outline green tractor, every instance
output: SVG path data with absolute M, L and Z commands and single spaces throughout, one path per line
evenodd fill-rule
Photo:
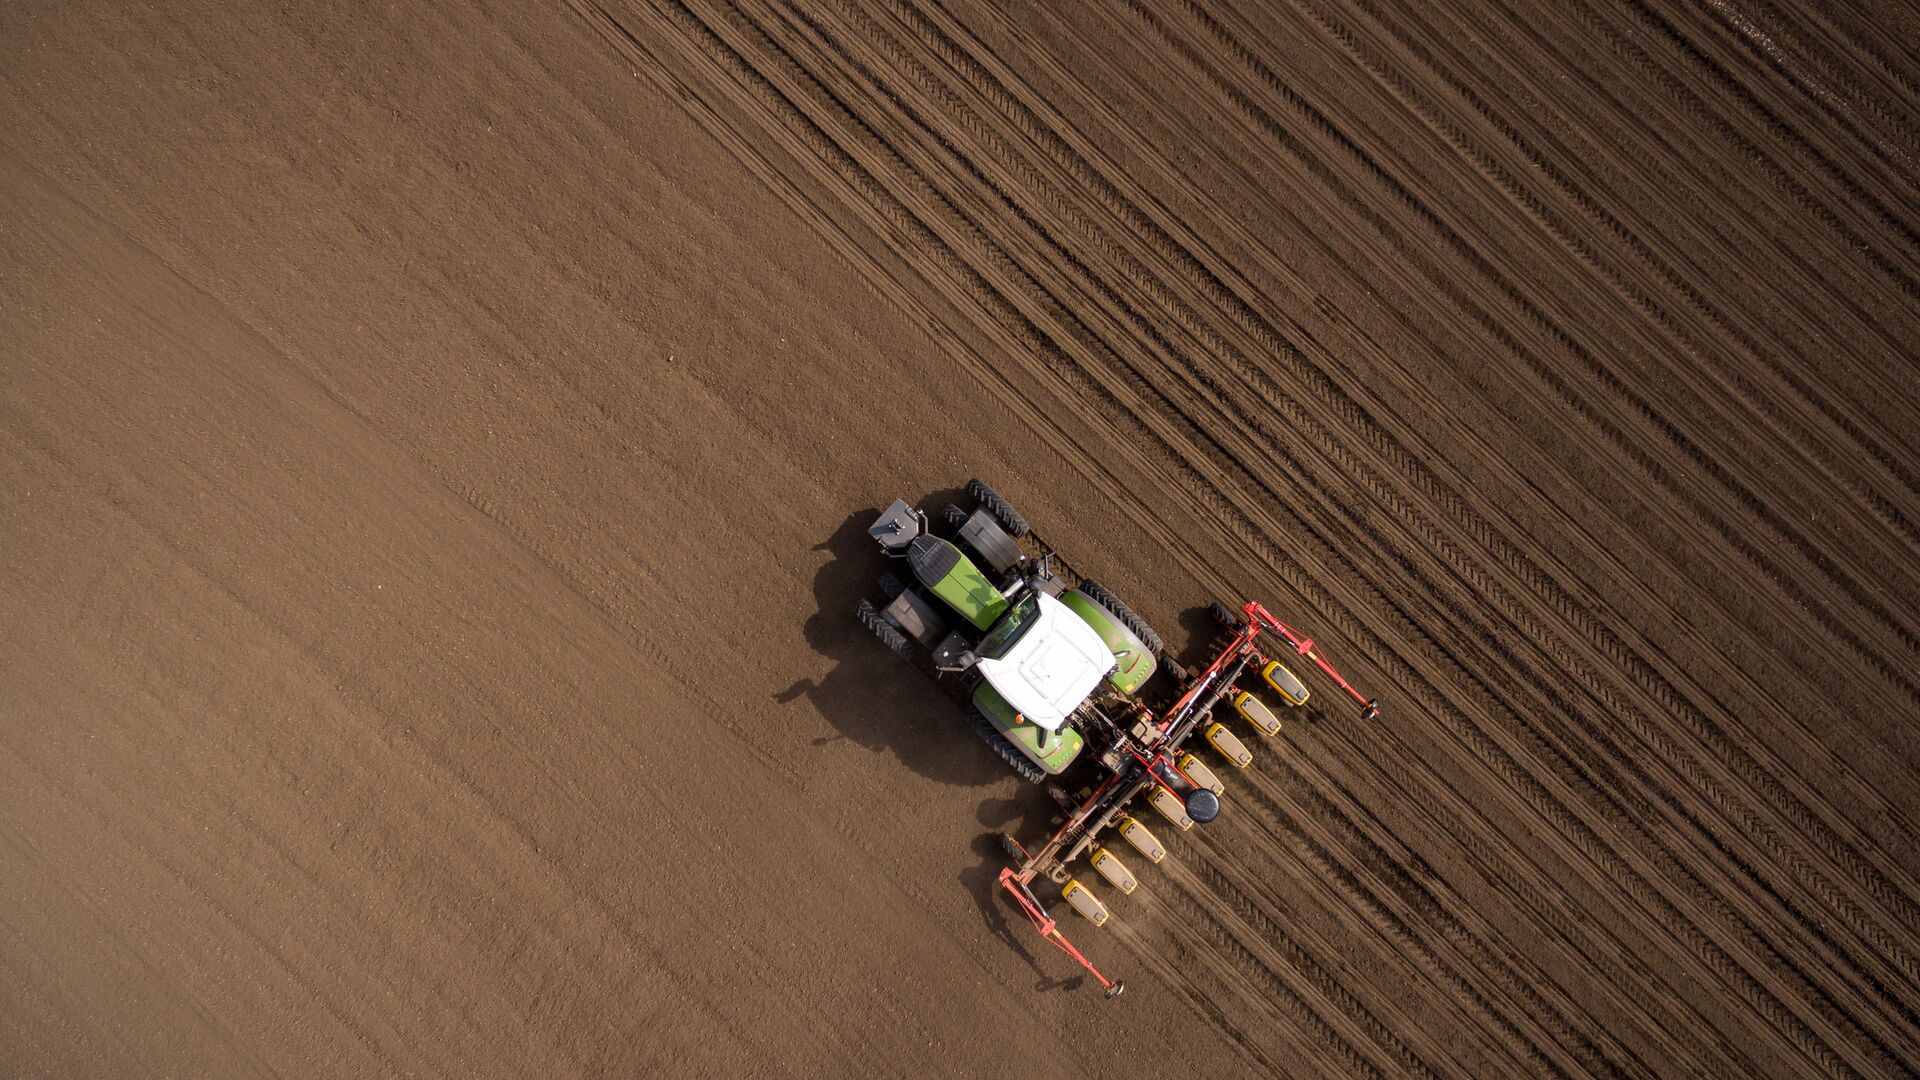
M 936 672 L 961 674 L 967 691 L 969 720 L 981 738 L 1021 776 L 1038 784 L 1068 768 L 1086 748 L 1085 726 L 1097 716 L 1138 710 L 1133 700 L 1158 667 L 1163 641 L 1145 621 L 1095 581 L 1072 586 L 1054 571 L 1052 551 L 1030 558 L 1017 542 L 1030 533 L 1028 523 L 998 494 L 976 478 L 965 487 L 977 508 L 946 507 L 938 532 L 927 514 L 898 499 L 868 529 L 885 554 L 906 563 L 907 578 L 888 573 L 879 580 L 888 603 L 880 607 L 863 598 L 857 605 L 857 618 L 895 653 L 910 660 L 926 654 Z
M 883 608 L 861 599 L 857 616 L 879 639 L 905 659 L 925 658 L 936 673 L 958 673 L 975 731 L 1022 777 L 1044 786 L 1063 813 L 1045 844 L 1031 851 L 1007 833 L 1000 838 L 1009 860 L 998 881 L 1040 934 L 1094 976 L 1110 999 L 1123 990 L 1068 941 L 1035 886 L 1042 878 L 1061 886 L 1060 898 L 1095 927 L 1107 924 L 1109 910 L 1070 869 L 1078 859 L 1123 895 L 1134 893 L 1139 881 L 1099 839 L 1108 830 L 1154 865 L 1167 851 L 1129 809 L 1138 798 L 1182 832 L 1217 819 L 1225 785 L 1189 748 L 1204 739 L 1229 766 L 1246 768 L 1253 755 L 1225 722 L 1231 714 L 1267 738 L 1279 733 L 1282 721 L 1246 687 L 1254 674 L 1289 707 L 1308 701 L 1308 687 L 1267 650 L 1288 652 L 1327 676 L 1373 720 L 1380 709 L 1337 672 L 1310 640 L 1252 600 L 1235 609 L 1213 604 L 1221 635 L 1204 665 L 1190 668 L 1163 654 L 1161 638 L 1127 606 L 1093 581 L 1072 585 L 1053 570 L 1052 558 L 1007 501 L 976 479 L 966 486 L 976 510 L 947 506 L 937 535 L 927 514 L 898 499 L 868 529 L 887 556 L 905 561 L 912 580 L 882 576 Z M 1074 781 L 1049 782 L 1078 759 L 1086 785 L 1070 795 Z M 1165 672 L 1158 689 L 1142 691 L 1156 671 Z M 1042 554 L 1032 558 L 1021 549 L 1020 538 Z

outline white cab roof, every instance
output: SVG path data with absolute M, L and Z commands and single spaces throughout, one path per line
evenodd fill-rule
M 1038 594 L 1039 613 L 1034 624 L 1028 628 L 1001 659 L 981 659 L 976 667 L 1017 713 L 1049 731 L 1059 730 L 1067 718 L 1098 686 L 1115 664 L 1114 657 L 1097 631 L 1058 599 L 1043 592 Z

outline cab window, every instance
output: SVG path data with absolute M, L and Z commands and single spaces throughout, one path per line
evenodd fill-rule
M 1039 603 L 1037 594 L 1029 593 L 986 635 L 976 652 L 979 657 L 990 659 L 1000 659 L 1023 635 L 1039 616 Z

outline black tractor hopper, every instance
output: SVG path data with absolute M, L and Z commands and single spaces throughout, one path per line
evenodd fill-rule
M 903 499 L 896 499 L 869 528 L 869 533 L 889 556 L 904 556 L 910 544 L 925 531 L 924 518 Z
M 975 511 L 958 530 L 957 539 L 981 557 L 995 574 L 1004 574 L 1019 562 L 1021 553 L 1013 537 L 984 508 Z
M 883 616 L 897 628 L 927 649 L 933 649 L 948 633 L 948 622 L 941 612 L 929 601 L 909 588 L 903 592 L 883 610 Z

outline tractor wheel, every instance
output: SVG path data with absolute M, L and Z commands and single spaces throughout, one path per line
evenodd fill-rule
M 1217 601 L 1210 606 L 1209 611 L 1211 615 L 1221 626 L 1236 633 L 1243 628 L 1244 623 L 1240 616 L 1232 611 L 1223 604 Z
M 861 622 L 897 655 L 904 659 L 911 659 L 914 654 L 913 644 L 895 627 L 884 619 L 868 600 L 862 599 L 856 604 L 856 615 Z
M 891 573 L 882 573 L 878 579 L 879 587 L 890 603 L 901 595 L 905 590 L 904 584 Z
M 1030 531 L 1029 523 L 1006 500 L 977 478 L 972 478 L 966 485 L 967 493 L 986 507 L 1008 533 L 1016 538 L 1025 537 Z
M 957 505 L 950 503 L 944 507 L 942 514 L 943 520 L 950 530 L 957 531 L 965 525 L 970 516 L 968 512 Z
M 1157 655 L 1164 649 L 1162 640 L 1149 624 L 1109 591 L 1095 581 L 1083 581 L 1080 587 L 1080 591 L 1116 616 L 1153 654 Z
M 1046 775 L 1042 769 L 1028 758 L 1003 735 L 979 709 L 970 706 L 967 711 L 968 720 L 980 737 L 1021 777 L 1031 783 L 1039 784 L 1044 782 Z
M 1005 854 L 1016 866 L 1024 866 L 1030 857 L 1023 846 L 1011 835 L 1002 831 L 999 835 L 999 842 Z

